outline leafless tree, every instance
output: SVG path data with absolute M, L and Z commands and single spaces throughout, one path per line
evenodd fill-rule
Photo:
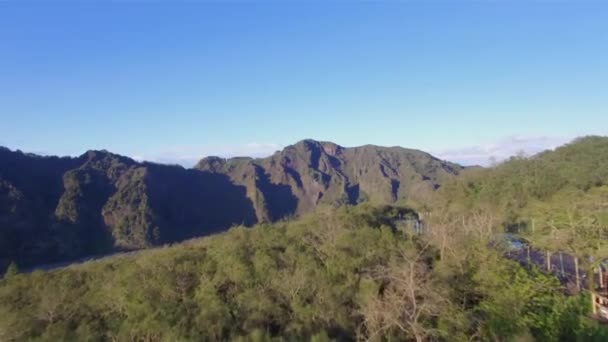
M 424 250 L 414 255 L 408 255 L 405 251 L 400 255 L 399 262 L 393 263 L 388 266 L 379 267 L 372 272 L 373 279 L 381 285 L 378 295 L 370 301 L 362 309 L 362 313 L 365 334 L 364 338 L 368 340 L 379 340 L 384 336 L 396 335 L 417 341 L 427 340 L 438 333 L 430 323 L 431 319 L 439 314 L 443 300 L 435 289 L 431 273 L 421 259 Z

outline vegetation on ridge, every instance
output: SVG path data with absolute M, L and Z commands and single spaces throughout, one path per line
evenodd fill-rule
M 343 340 L 500 340 L 529 337 L 547 341 L 605 338 L 607 332 L 585 316 L 589 308 L 577 297 L 565 297 L 556 279 L 502 257 L 498 251 L 488 247 L 483 224 L 472 229 L 460 228 L 454 236 L 455 257 L 441 258 L 437 246 L 423 235 L 413 234 L 407 220 L 412 214 L 408 210 L 390 207 L 359 206 L 355 208 L 327 209 L 298 220 L 257 226 L 252 229 L 235 228 L 223 234 L 160 249 L 78 265 L 54 271 L 14 275 L 0 282 L 0 338 L 7 341 L 34 340 L 48 341 L 69 340 L 170 341 L 183 340 L 279 340 L 308 339 L 316 341 Z

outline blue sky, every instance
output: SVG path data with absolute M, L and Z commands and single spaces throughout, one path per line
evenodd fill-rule
M 565 142 L 578 135 L 608 133 L 608 2 L 531 2 L 517 1 L 356 3 L 352 2 L 266 3 L 247 2 L 203 3 L 118 2 L 108 4 L 77 2 L 50 5 L 0 1 L 0 146 L 48 154 L 77 155 L 88 149 L 106 149 L 133 157 L 188 165 L 206 155 L 263 155 L 304 138 L 330 140 L 345 146 L 372 144 L 419 148 L 462 163 L 484 163 L 492 156 L 500 159 L 521 149 L 530 153 Z

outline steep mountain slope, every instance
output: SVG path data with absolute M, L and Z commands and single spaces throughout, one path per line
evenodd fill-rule
M 23 266 L 73 259 L 84 256 L 118 250 L 142 248 L 222 231 L 236 224 L 252 225 L 257 222 L 266 222 L 309 212 L 321 204 L 354 204 L 364 201 L 386 203 L 418 199 L 437 188 L 441 183 L 459 173 L 462 167 L 441 161 L 423 152 L 393 147 L 364 146 L 355 148 L 344 148 L 333 143 L 304 140 L 264 159 L 234 158 L 227 160 L 215 157 L 204 158 L 194 169 L 136 161 L 105 151 L 90 151 L 77 158 L 44 157 L 0 148 L 0 270 L 12 260 Z
M 254 224 L 255 216 L 252 205 L 245 195 L 245 189 L 230 182 L 226 176 L 174 166 L 135 162 L 131 159 L 103 151 L 90 151 L 77 158 L 43 157 L 2 149 L 0 153 L 0 268 L 12 260 L 23 266 L 57 261 L 120 249 L 144 248 L 153 245 L 181 240 L 223 230 L 235 224 Z
M 216 157 L 209 157 L 201 160 L 194 168 L 229 176 L 234 183 L 244 186 L 255 208 L 258 220 L 273 220 L 289 214 L 300 214 L 308 212 L 320 204 L 354 204 L 364 201 L 379 203 L 419 200 L 440 186 L 442 182 L 457 175 L 463 168 L 459 165 L 439 160 L 424 152 L 397 147 L 382 147 L 369 145 L 351 148 L 346 148 L 330 142 L 322 142 L 311 140 L 303 140 L 282 150 L 267 158 L 260 159 L 242 158 L 223 159 Z

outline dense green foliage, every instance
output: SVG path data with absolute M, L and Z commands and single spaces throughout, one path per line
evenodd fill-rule
M 553 151 L 547 151 L 531 157 L 518 156 L 491 168 L 479 168 L 469 169 L 456 179 L 442 187 L 436 196 L 440 202 L 446 202 L 455 210 L 493 210 L 504 222 L 512 223 L 520 219 L 527 219 L 523 214 L 526 207 L 536 201 L 547 201 L 560 192 L 586 192 L 592 188 L 608 185 L 608 137 L 585 137 L 576 140 Z
M 579 270 L 590 274 L 587 283 L 589 289 L 594 290 L 592 273 L 600 261 L 608 257 L 608 137 L 584 137 L 551 151 L 544 152 L 531 157 L 515 157 L 493 168 L 469 170 L 440 189 L 434 196 L 434 210 L 445 215 L 444 220 L 457 220 L 462 217 L 481 214 L 490 218 L 495 230 L 500 231 L 506 229 L 519 235 L 529 241 L 533 247 L 544 250 L 548 253 L 565 252 L 576 258 Z M 576 288 L 582 287 L 581 279 L 576 279 Z
M 401 217 L 412 217 L 410 211 L 388 207 L 360 207 L 325 210 L 298 220 L 258 226 L 251 229 L 235 228 L 226 233 L 169 247 L 77 265 L 54 271 L 15 275 L 0 281 L 0 340 L 83 341 L 108 340 L 131 341 L 187 341 L 239 339 L 253 341 L 303 339 L 316 341 L 369 339 L 376 340 L 503 340 L 528 337 L 546 341 L 600 338 L 607 336 L 606 331 L 587 318 L 587 302 L 564 296 L 556 280 L 533 269 L 529 270 L 503 257 L 486 243 L 481 234 L 461 229 L 454 237 L 466 247 L 456 257 L 441 259 L 437 248 L 424 236 L 414 235 Z

